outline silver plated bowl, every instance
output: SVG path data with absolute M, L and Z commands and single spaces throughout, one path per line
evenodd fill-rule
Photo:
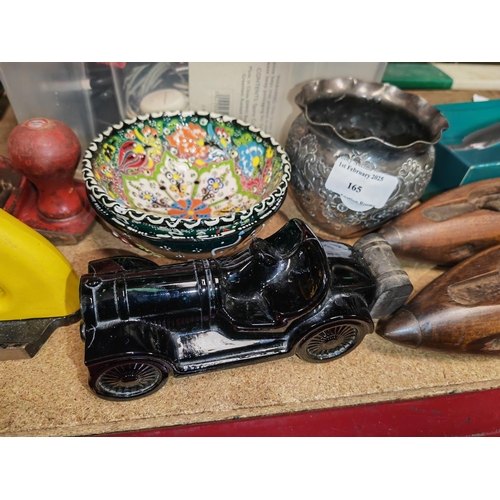
M 317 80 L 305 85 L 295 99 L 303 112 L 293 123 L 289 132 L 285 148 L 292 164 L 291 187 L 298 205 L 305 217 L 325 231 L 339 237 L 349 237 L 373 230 L 402 213 L 420 198 L 431 179 L 435 158 L 434 146 L 448 127 L 447 119 L 436 109 L 419 96 L 405 92 L 392 85 L 360 81 L 353 78 L 338 78 L 330 80 Z

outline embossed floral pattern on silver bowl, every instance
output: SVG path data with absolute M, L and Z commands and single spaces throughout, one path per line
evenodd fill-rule
M 421 197 L 431 178 L 435 160 L 434 145 L 440 140 L 442 132 L 449 126 L 442 114 L 423 99 L 386 84 L 364 82 L 351 78 L 339 78 L 332 80 L 318 80 L 305 85 L 295 100 L 304 112 L 292 124 L 285 148 L 292 164 L 291 186 L 299 207 L 306 217 L 328 233 L 341 237 L 357 235 L 379 227 L 406 210 Z

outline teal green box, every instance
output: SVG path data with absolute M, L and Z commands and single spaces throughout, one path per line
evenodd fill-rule
M 500 99 L 480 102 L 469 102 L 438 105 L 434 106 L 441 111 L 447 119 L 450 125 L 449 129 L 444 132 L 442 139 L 436 146 L 436 159 L 432 178 L 422 198 L 424 200 L 450 189 L 473 182 L 490 178 L 500 177 L 500 144 L 481 150 L 452 151 L 447 145 L 460 144 L 463 138 L 471 133 L 500 121 Z

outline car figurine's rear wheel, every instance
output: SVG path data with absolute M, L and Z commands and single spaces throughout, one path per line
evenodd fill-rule
M 91 388 L 101 397 L 114 400 L 133 399 L 148 395 L 159 389 L 166 381 L 168 377 L 168 373 L 165 367 L 160 364 L 147 360 L 141 360 L 131 360 L 115 363 L 100 370 L 91 377 L 89 383 Z
M 360 344 L 364 337 L 371 329 L 371 324 L 365 321 L 359 320 L 348 320 L 325 324 L 311 332 L 302 340 L 297 349 L 296 354 L 303 360 L 309 362 L 324 362 L 336 359 L 350 352 Z

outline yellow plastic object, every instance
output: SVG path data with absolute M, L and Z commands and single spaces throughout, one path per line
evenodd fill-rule
M 68 316 L 79 310 L 79 278 L 70 264 L 54 245 L 28 226 L 6 212 L 0 208 L 0 321 Z

